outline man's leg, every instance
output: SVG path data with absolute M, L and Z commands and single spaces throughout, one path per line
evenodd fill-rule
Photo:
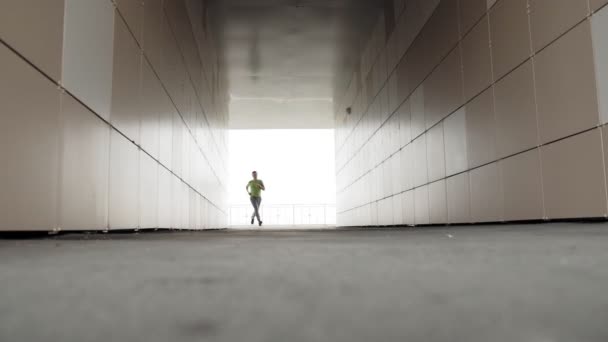
M 252 205 L 254 210 L 251 217 L 251 224 L 255 223 L 254 222 L 254 218 L 256 217 L 257 209 L 257 202 L 255 197 L 250 197 L 250 201 Z
M 254 208 L 254 212 L 252 216 L 252 221 L 253 223 L 254 217 L 257 217 L 258 221 L 259 222 L 260 222 L 259 209 L 261 198 L 259 197 L 251 197 L 251 202 Z
M 257 201 L 256 210 L 255 212 L 259 223 L 261 224 L 261 222 L 262 222 L 260 217 L 259 210 L 261 203 L 262 199 L 261 197 L 257 197 L 256 199 Z

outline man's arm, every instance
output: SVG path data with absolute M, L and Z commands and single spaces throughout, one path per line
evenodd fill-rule
M 246 186 L 246 190 L 249 195 L 251 195 L 250 191 L 249 190 L 249 182 Z
M 260 183 L 260 185 L 261 189 L 265 191 L 265 187 L 263 181 L 258 182 Z

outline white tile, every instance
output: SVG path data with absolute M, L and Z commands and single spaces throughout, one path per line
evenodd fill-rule
M 446 171 L 447 175 L 452 175 L 466 170 L 468 166 L 467 151 L 466 115 L 464 107 L 445 119 L 444 123 L 445 147 Z
M 504 219 L 507 221 L 541 219 L 543 218 L 543 205 L 541 183 L 540 157 L 539 151 L 536 149 L 500 161 L 499 164 L 501 168 L 504 199 Z
M 471 206 L 471 217 L 474 222 L 482 223 L 483 222 L 495 222 L 503 220 L 503 200 L 500 171 L 497 163 L 493 163 L 471 171 L 470 172 Z
M 470 210 L 470 198 L 469 175 L 468 173 L 463 173 L 447 179 L 448 222 L 454 224 L 471 223 Z
M 426 133 L 427 139 L 427 153 L 428 175 L 429 181 L 433 181 L 445 178 L 446 173 L 445 164 L 445 153 L 444 132 L 443 123 L 440 123 L 431 129 Z
M 139 226 L 142 228 L 158 228 L 159 195 L 158 191 L 159 185 L 158 166 L 157 162 L 144 153 L 140 152 L 139 180 L 140 204 L 140 211 Z
M 0 45 L 0 111 L 0 153 L 2 164 L 0 168 L 0 179 L 2 179 L 2 191 L 0 191 L 0 230 L 53 230 L 57 224 L 57 209 L 59 170 L 59 151 L 60 127 L 59 123 L 60 93 L 56 86 L 2 45 Z
M 542 174 L 543 188 L 546 216 L 551 219 L 597 217 L 603 217 L 607 215 L 604 166 L 602 162 L 602 139 L 599 128 L 541 147 Z
M 414 157 L 413 161 L 414 175 L 414 186 L 418 186 L 426 184 L 428 181 L 427 158 L 426 134 L 421 136 L 413 142 L 413 153 Z
M 144 60 L 142 68 L 143 76 L 141 99 L 142 103 L 140 117 L 140 127 L 141 147 L 156 159 L 159 159 L 160 141 L 160 126 L 159 128 L 162 106 L 163 108 L 163 97 L 165 94 L 159 80 L 157 79 L 148 63 Z
M 393 216 L 393 224 L 396 225 L 403 225 L 404 223 L 403 212 L 402 207 L 403 205 L 402 200 L 402 196 L 401 194 L 397 194 L 392 197 L 393 211 L 392 210 Z
M 114 32 L 114 7 L 110 1 L 88 0 L 65 0 L 65 6 L 62 84 L 81 101 L 106 120 L 110 119 L 112 88 L 113 54 Z
M 392 175 L 392 189 L 391 194 L 400 193 L 403 189 L 402 181 L 401 164 L 401 153 L 395 153 L 390 160 Z
M 601 124 L 608 123 L 608 63 L 605 63 L 608 59 L 608 7 L 604 7 L 601 11 L 597 12 L 592 18 L 592 33 L 594 48 L 596 76 L 600 116 Z
M 410 122 L 411 137 L 415 138 L 421 134 L 426 130 L 425 115 L 425 99 L 424 86 L 420 85 L 414 92 L 410 97 L 411 123 Z
M 378 215 L 379 217 L 378 210 L 378 202 L 372 202 L 371 204 L 370 202 L 369 217 L 369 221 L 370 225 L 379 225 Z
M 414 198 L 415 220 L 415 224 L 418 225 L 430 224 L 429 207 L 429 195 L 428 186 L 424 186 L 414 189 Z
M 401 198 L 402 207 L 403 223 L 410 226 L 415 224 L 415 219 L 414 196 L 414 191 L 412 190 L 406 192 L 402 194 L 402 200 Z
M 110 129 L 108 125 L 67 94 L 62 96 L 62 126 L 63 136 L 62 140 L 61 205 L 60 226 L 62 230 L 96 230 L 108 228 L 108 200 Z
M 171 188 L 171 192 L 172 204 L 171 202 L 172 211 L 171 215 L 172 219 L 172 224 L 171 228 L 178 229 L 183 228 L 182 213 L 182 206 L 185 205 L 185 186 L 181 180 L 173 175 L 172 180 Z
M 59 82 L 61 75 L 61 67 L 64 13 L 64 0 L 1 0 L 0 5 L 0 36 L 3 42 L 12 47 L 54 80 Z
M 435 224 L 443 224 L 447 223 L 447 201 L 446 180 L 441 180 L 436 182 L 429 184 L 429 209 L 430 223 Z
M 400 171 L 401 179 L 401 184 L 402 190 L 409 190 L 414 187 L 413 182 L 414 177 L 413 158 L 413 145 L 409 144 L 402 149 L 400 154 L 400 158 L 401 172 Z
M 139 227 L 139 201 L 138 184 L 139 172 L 138 151 L 137 147 L 113 129 L 111 134 L 110 151 L 110 181 L 109 204 L 109 221 L 110 229 L 134 229 Z
M 172 201 L 171 192 L 171 188 L 173 175 L 163 167 L 159 167 L 158 190 L 158 226 L 161 228 L 171 228 L 172 224 L 171 215 L 172 209 L 171 205 Z

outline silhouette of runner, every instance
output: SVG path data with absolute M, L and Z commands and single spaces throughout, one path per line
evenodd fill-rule
M 257 178 L 257 171 L 253 171 L 252 174 L 253 179 L 249 181 L 246 187 L 246 190 L 250 196 L 250 200 L 254 209 L 251 219 L 251 224 L 254 224 L 254 219 L 257 217 L 258 222 L 261 227 L 263 222 L 260 220 L 259 209 L 262 200 L 261 195 L 261 191 L 266 189 L 265 188 L 263 181 Z

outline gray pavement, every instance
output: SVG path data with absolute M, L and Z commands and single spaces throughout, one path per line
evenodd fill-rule
M 0 240 L 0 341 L 290 341 L 426 341 L 501 342 L 608 341 L 608 224 L 549 224 L 388 230 L 270 231 L 228 231 L 92 235 L 64 235 L 52 238 Z

